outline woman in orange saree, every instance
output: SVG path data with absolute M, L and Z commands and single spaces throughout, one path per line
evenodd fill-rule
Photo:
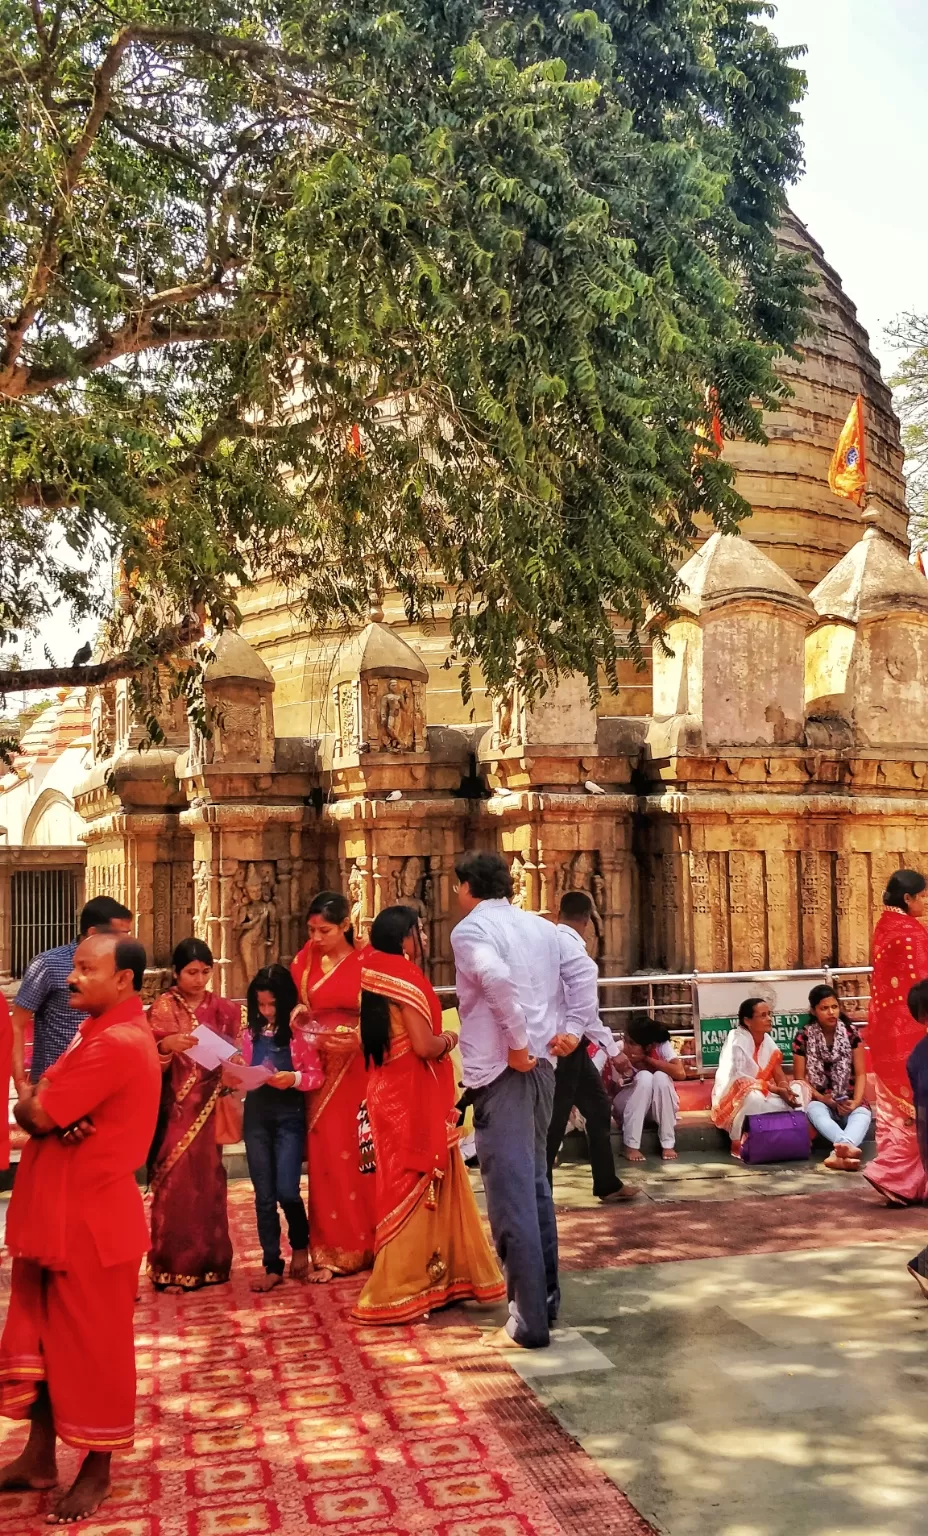
M 890 1204 L 903 1205 L 928 1201 L 928 1177 L 920 1159 L 912 1091 L 906 1067 L 908 1057 L 924 1036 L 924 1026 L 913 1018 L 906 1001 L 912 985 L 928 977 L 928 932 L 919 920 L 928 908 L 925 877 L 912 870 L 900 870 L 890 878 L 883 900 L 885 909 L 873 931 L 871 992 L 866 1039 L 876 1090 L 877 1157 L 862 1169 L 864 1176 Z
M 309 940 L 292 962 L 291 971 L 301 999 L 310 1013 L 309 1033 L 325 1072 L 325 1084 L 309 1095 L 307 1144 L 310 1250 L 314 1267 L 307 1279 L 316 1283 L 369 1268 L 373 1261 L 374 1229 L 374 1180 L 371 1172 L 361 1172 L 359 1123 L 366 1098 L 368 1072 L 361 1052 L 359 1030 L 361 956 L 354 948 L 348 901 L 339 893 L 323 892 L 314 899 L 308 913 Z
M 505 1298 L 505 1284 L 487 1240 L 458 1147 L 454 1073 L 450 1058 L 457 1036 L 442 1032 L 441 1002 L 413 959 L 422 957 L 418 913 L 407 907 L 397 906 L 383 910 L 373 922 L 362 965 L 361 1035 L 366 1057 L 372 1066 L 367 1101 L 376 1168 L 377 1215 L 374 1268 L 353 1311 L 352 1318 L 363 1323 L 400 1324 L 428 1315 L 429 1311 L 469 1297 L 489 1304 Z

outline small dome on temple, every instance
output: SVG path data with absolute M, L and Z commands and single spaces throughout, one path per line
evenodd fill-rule
M 62 707 L 61 703 L 57 701 L 38 713 L 23 733 L 16 756 L 17 762 L 51 759 L 55 756 L 58 749 L 53 743 L 58 715 Z
M 252 645 L 240 634 L 232 628 L 223 631 L 212 647 L 214 654 L 206 669 L 206 681 L 212 685 L 228 681 L 242 681 L 251 682 L 272 691 L 275 685 L 271 673 Z
M 388 625 L 378 622 L 370 622 L 360 632 L 343 643 L 339 648 L 333 669 L 332 680 L 336 683 L 363 676 L 383 677 L 428 682 L 428 669 L 419 654 Z
M 898 546 L 876 528 L 870 526 L 863 536 L 824 577 L 809 595 L 820 619 L 836 619 L 855 624 L 862 618 L 914 611 L 928 614 L 928 581 L 918 568 L 909 561 Z
M 811 613 L 810 601 L 800 586 L 762 550 L 742 536 L 716 532 L 679 571 L 679 578 L 684 588 L 676 604 L 683 611 L 696 615 L 737 599 L 753 598 L 785 605 Z

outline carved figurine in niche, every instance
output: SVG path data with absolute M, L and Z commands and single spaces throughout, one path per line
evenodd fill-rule
M 525 868 L 517 854 L 512 861 L 510 872 L 513 884 L 513 893 L 511 905 L 525 910 L 527 897 Z
M 395 679 L 388 679 L 386 690 L 381 694 L 377 716 L 380 744 L 393 752 L 409 751 L 413 749 L 415 738 L 415 725 L 412 696 L 409 684 Z
M 279 939 L 277 933 L 277 915 L 274 903 L 265 899 L 266 884 L 258 867 L 250 862 L 245 879 L 245 891 L 246 903 L 238 925 L 239 949 L 246 976 L 250 981 L 257 972 L 272 961 L 272 957 L 279 955 Z
M 424 859 L 418 856 L 411 856 L 404 860 L 399 870 L 394 877 L 397 903 L 410 907 L 417 911 L 425 926 L 431 915 L 432 884 Z
M 348 898 L 350 905 L 350 919 L 356 941 L 363 936 L 367 914 L 366 883 L 363 870 L 356 863 L 351 866 L 347 880 Z
M 424 859 L 418 856 L 410 856 L 404 860 L 394 876 L 397 903 L 414 909 L 420 917 L 424 959 L 428 959 L 430 950 L 429 927 L 431 896 L 431 883 Z
M 264 863 L 259 868 L 262 900 L 267 909 L 269 934 L 266 965 L 279 963 L 280 953 L 280 926 L 276 901 L 276 873 L 273 863 Z
M 198 867 L 194 877 L 195 897 L 195 935 L 207 943 L 208 939 L 210 913 L 210 872 L 208 863 L 204 860 Z
M 557 908 L 565 891 L 582 891 L 589 895 L 592 903 L 592 924 L 593 932 L 588 948 L 593 958 L 598 958 L 602 953 L 605 935 L 604 920 L 605 904 L 605 883 L 601 875 L 596 869 L 595 856 L 587 852 L 580 851 L 567 863 L 559 866 L 555 878 L 555 899 Z
M 498 751 L 521 745 L 524 740 L 525 728 L 524 711 L 520 697 L 515 688 L 510 688 L 496 703 L 494 713 L 493 745 Z

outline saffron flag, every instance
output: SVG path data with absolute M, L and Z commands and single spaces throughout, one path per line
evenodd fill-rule
M 862 396 L 858 394 L 839 437 L 831 462 L 828 479 L 831 490 L 837 495 L 862 505 L 867 482 L 867 468 L 865 448 L 864 405 Z
M 706 390 L 706 403 L 707 409 L 712 411 L 712 417 L 709 431 L 702 423 L 696 426 L 696 435 L 705 442 L 706 446 L 697 445 L 695 456 L 696 458 L 713 452 L 708 445 L 710 441 L 714 444 L 714 457 L 720 455 L 724 449 L 724 439 L 721 418 L 718 406 L 718 397 L 716 389 L 711 386 Z

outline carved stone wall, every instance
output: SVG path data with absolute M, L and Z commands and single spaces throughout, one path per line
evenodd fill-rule
M 642 965 L 663 970 L 736 971 L 868 965 L 872 930 L 882 909 L 882 894 L 890 874 L 904 864 L 928 870 L 928 797 L 851 796 L 840 791 L 805 797 L 692 791 L 644 798 L 641 847 L 642 907 Z

